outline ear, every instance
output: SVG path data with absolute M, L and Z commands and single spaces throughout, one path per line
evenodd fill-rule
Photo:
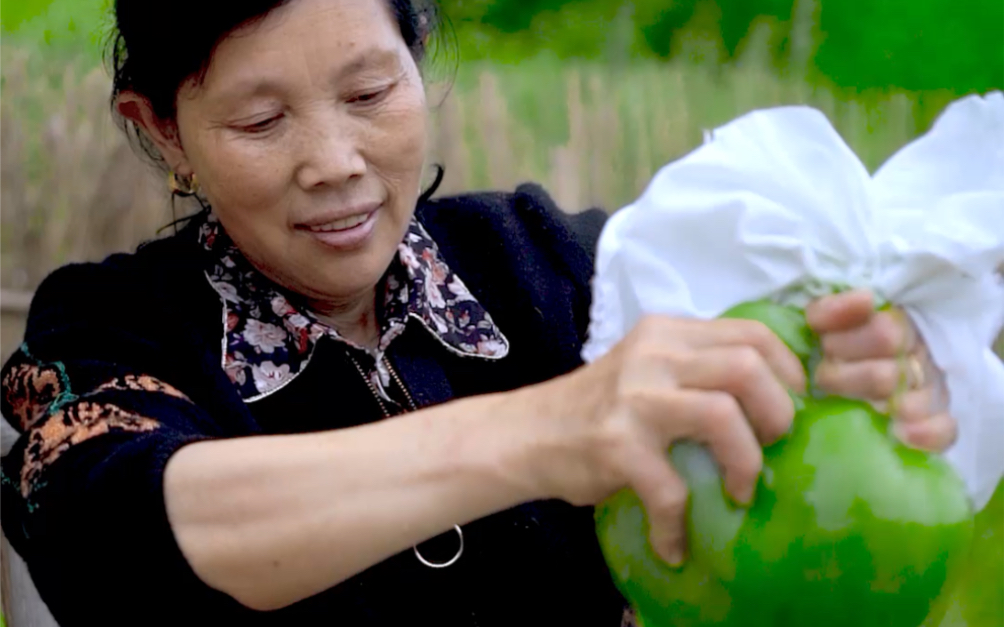
M 176 124 L 172 121 L 160 118 L 155 112 L 152 105 L 148 99 L 134 92 L 124 91 L 116 99 L 115 106 L 119 114 L 129 121 L 133 123 L 150 138 L 171 170 L 179 175 L 187 177 L 193 173 L 181 143 Z

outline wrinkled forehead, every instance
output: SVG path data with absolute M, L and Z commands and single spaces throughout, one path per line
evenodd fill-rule
M 408 51 L 386 0 L 293 0 L 278 7 L 259 20 L 241 27 L 226 37 L 216 46 L 200 88 L 216 96 L 231 98 L 248 97 L 297 82 L 336 84 L 341 78 L 369 70 L 381 70 L 399 67 Z

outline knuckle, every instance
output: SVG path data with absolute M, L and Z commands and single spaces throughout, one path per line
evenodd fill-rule
M 618 450 L 629 440 L 627 428 L 623 420 L 614 419 L 605 421 L 590 435 L 590 442 L 592 450 L 595 452 L 597 458 L 605 460 L 617 457 L 614 452 Z
M 755 346 L 765 346 L 775 340 L 775 336 L 768 326 L 762 322 L 754 320 L 741 320 L 741 327 L 743 335 L 749 343 Z
M 893 360 L 884 360 L 873 363 L 866 375 L 871 384 L 871 393 L 874 397 L 881 398 L 892 396 L 897 390 L 900 384 L 901 374 L 899 365 Z
M 894 355 L 905 348 L 906 340 L 906 331 L 903 325 L 898 321 L 896 316 L 887 314 L 876 317 L 874 324 L 874 340 L 876 344 L 876 348 L 884 355 Z
M 656 413 L 665 403 L 658 392 L 648 387 L 625 384 L 621 387 L 620 396 L 621 404 L 626 409 L 628 414 L 637 417 L 645 418 L 651 414 Z M 626 423 L 626 420 L 621 420 L 622 423 Z
M 835 363 L 825 358 L 817 365 L 815 373 L 815 383 L 824 390 L 828 390 L 834 387 L 834 381 L 836 377 L 837 367 Z
M 927 417 L 931 412 L 931 399 L 922 391 L 916 391 L 905 394 L 900 400 L 896 408 L 896 412 L 898 419 L 908 422 L 917 422 Z
M 667 323 L 667 317 L 658 314 L 646 313 L 641 316 L 636 324 L 634 336 L 638 339 L 648 339 L 661 331 Z
M 679 490 L 664 490 L 655 495 L 650 506 L 655 516 L 664 519 L 675 519 L 682 518 L 685 513 L 687 501 L 687 489 L 681 489 Z
M 823 355 L 836 355 L 840 349 L 841 341 L 841 337 L 830 333 L 825 333 L 820 336 L 820 344 Z
M 755 349 L 749 346 L 742 346 L 735 349 L 730 356 L 729 373 L 730 382 L 737 385 L 742 386 L 747 384 L 752 380 L 758 377 L 764 367 L 765 363 L 759 352 Z
M 917 438 L 923 447 L 929 450 L 941 452 L 947 449 L 954 444 L 958 436 L 957 423 L 950 415 L 942 413 L 935 416 L 926 421 L 924 428 L 917 430 Z
M 628 347 L 626 358 L 622 363 L 622 368 L 647 368 L 661 367 L 667 362 L 668 352 L 664 346 L 657 342 L 642 338 L 637 338 Z
M 594 448 L 603 458 L 619 459 L 624 451 L 630 447 L 632 443 L 638 440 L 637 429 L 631 421 L 623 416 L 617 416 L 604 422 L 595 437 Z
M 733 396 L 725 393 L 710 393 L 705 401 L 704 414 L 704 428 L 708 435 L 713 436 L 727 432 L 732 429 L 737 419 L 741 419 L 742 412 L 738 402 Z

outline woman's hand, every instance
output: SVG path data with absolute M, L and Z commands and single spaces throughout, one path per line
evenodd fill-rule
M 948 448 L 956 438 L 956 422 L 948 413 L 948 394 L 942 374 L 932 362 L 921 338 L 905 313 L 896 309 L 878 312 L 874 309 L 872 293 L 865 291 L 851 291 L 820 299 L 810 305 L 806 311 L 809 324 L 821 336 L 824 360 L 816 370 L 816 383 L 820 388 L 833 393 L 868 400 L 883 410 L 891 410 L 894 420 L 893 431 L 901 441 L 916 448 L 940 452 Z
M 762 447 L 789 431 L 795 410 L 788 389 L 803 391 L 806 382 L 800 361 L 766 326 L 756 321 L 729 319 L 706 321 L 673 319 L 653 316 L 643 320 L 612 351 L 594 363 L 544 385 L 536 397 L 545 411 L 541 415 L 563 418 L 543 421 L 534 437 L 544 444 L 542 468 L 546 493 L 576 504 L 594 504 L 626 485 L 634 489 L 644 503 L 651 522 L 651 544 L 670 565 L 683 563 L 687 486 L 670 464 L 666 451 L 675 440 L 691 440 L 706 444 L 720 464 L 728 493 L 739 503 L 751 503 L 762 464 Z

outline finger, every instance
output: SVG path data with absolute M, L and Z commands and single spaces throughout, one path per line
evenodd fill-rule
M 823 354 L 829 359 L 850 361 L 881 358 L 891 358 L 911 352 L 917 347 L 918 337 L 914 327 L 905 314 L 896 310 L 879 312 L 874 315 L 864 324 L 854 328 L 826 333 L 821 336 Z
M 901 396 L 895 403 L 895 419 L 907 422 L 920 422 L 948 410 L 947 396 L 939 387 L 929 386 L 921 389 L 909 391 Z
M 874 313 L 874 302 L 872 292 L 865 290 L 853 290 L 841 293 L 825 296 L 809 304 L 806 310 L 806 318 L 809 325 L 815 332 L 821 334 L 850 329 L 864 325 Z
M 645 430 L 656 435 L 653 439 L 666 447 L 679 440 L 691 440 L 708 446 L 721 469 L 726 490 L 736 503 L 746 506 L 752 502 L 756 483 L 763 464 L 763 453 L 752 428 L 735 397 L 725 392 L 679 389 L 669 390 L 649 390 L 632 398 L 633 411 L 643 422 Z
M 774 373 L 788 388 L 798 393 L 804 393 L 806 385 L 805 371 L 797 356 L 765 325 L 758 321 L 742 319 L 724 319 L 711 321 L 711 325 L 704 321 L 694 325 L 687 337 L 688 347 L 695 349 L 728 346 L 749 346 L 758 351 Z
M 650 542 L 654 550 L 671 566 L 680 566 L 684 562 L 686 545 L 686 525 L 685 516 L 688 490 L 686 484 L 669 463 L 664 452 L 646 449 L 635 452 L 626 468 L 627 481 L 643 502 L 649 521 Z
M 879 359 L 850 362 L 824 360 L 817 367 L 815 375 L 816 383 L 820 389 L 833 394 L 868 400 L 885 400 L 917 384 L 909 370 L 902 367 L 898 359 Z
M 681 365 L 677 378 L 679 386 L 686 388 L 727 392 L 738 400 L 744 414 L 762 445 L 773 443 L 790 430 L 795 410 L 792 398 L 759 352 L 750 346 L 709 348 L 690 354 Z
M 893 432 L 898 439 L 905 444 L 914 448 L 934 452 L 942 452 L 948 449 L 955 441 L 957 437 L 957 423 L 948 413 L 940 413 L 925 420 L 909 422 L 905 421 L 896 421 L 893 425 Z
M 670 441 L 689 439 L 707 445 L 721 469 L 726 490 L 736 503 L 746 506 L 752 503 L 757 480 L 762 469 L 763 451 L 736 398 L 728 393 L 691 390 L 675 391 L 674 404 L 679 421 L 673 426 Z

